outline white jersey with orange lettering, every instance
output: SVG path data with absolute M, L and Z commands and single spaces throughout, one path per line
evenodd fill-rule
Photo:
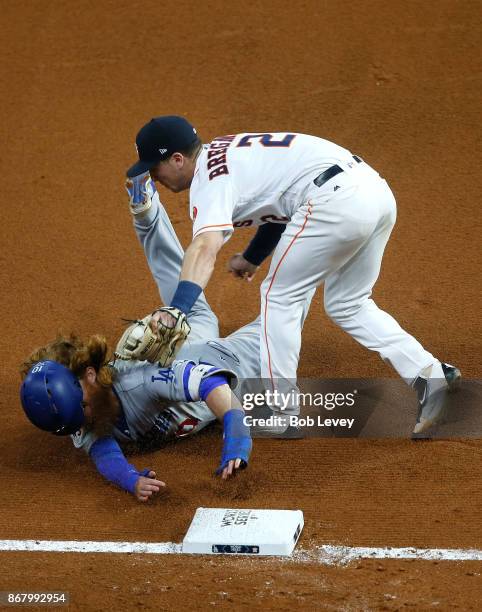
M 405 380 L 413 380 L 423 369 L 436 362 L 435 357 L 428 352 L 389 315 L 378 308 L 370 297 L 379 273 L 384 250 L 396 218 L 395 198 L 385 180 L 363 160 L 346 149 L 321 138 L 295 133 L 244 133 L 216 138 L 199 154 L 190 190 L 190 207 L 194 238 L 208 231 L 222 231 L 226 242 L 236 227 L 249 227 L 271 222 L 287 225 L 273 253 L 269 274 L 261 285 L 260 362 L 261 378 L 270 380 L 274 389 L 288 388 L 296 382 L 303 314 L 306 309 L 306 296 L 311 294 L 324 282 L 324 305 L 329 317 L 364 346 L 379 353 L 383 359 L 389 361 Z
M 352 160 L 350 151 L 321 138 L 298 133 L 275 133 L 271 134 L 243 133 L 215 138 L 209 145 L 205 145 L 197 161 L 195 173 L 190 190 L 190 213 L 194 223 L 193 232 L 195 236 L 207 231 L 223 230 L 227 241 L 235 228 L 255 226 L 268 222 L 287 223 L 303 199 L 310 177 L 314 177 L 324 170 L 343 160 Z

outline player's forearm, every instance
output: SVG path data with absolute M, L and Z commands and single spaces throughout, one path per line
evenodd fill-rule
M 209 393 L 205 400 L 212 413 L 216 416 L 218 420 L 222 421 L 226 413 L 233 409 L 243 410 L 241 404 L 237 398 L 232 392 L 228 384 L 225 384 L 217 387 Z
M 208 394 L 205 400 L 210 409 L 223 424 L 223 445 L 221 461 L 216 473 L 224 478 L 231 474 L 233 469 L 243 468 L 247 466 L 252 448 L 252 442 L 249 428 L 244 421 L 245 413 L 239 401 L 232 392 L 229 384 L 224 384 L 216 387 Z
M 286 228 L 286 224 L 266 223 L 258 228 L 257 232 L 243 253 L 243 257 L 251 264 L 258 266 L 274 251 L 280 239 L 282 234 Z
M 204 289 L 208 283 L 214 269 L 217 255 L 217 251 L 211 246 L 202 242 L 198 243 L 194 242 L 187 249 L 185 254 L 180 276 L 180 281 L 189 281 L 195 283 Z
M 223 243 L 223 236 L 222 232 L 207 232 L 195 238 L 185 253 L 180 276 L 180 281 L 170 305 L 188 314 L 199 296 L 208 283 L 213 271 L 216 260 L 217 254 Z
M 133 494 L 135 493 L 135 487 L 140 475 L 136 468 L 127 462 L 118 443 L 112 437 L 105 437 L 98 440 L 93 444 L 89 453 L 92 460 L 95 464 L 98 471 L 105 479 L 125 490 Z

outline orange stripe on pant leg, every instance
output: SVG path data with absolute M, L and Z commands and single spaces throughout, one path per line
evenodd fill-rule
M 290 249 L 293 245 L 296 240 L 301 234 L 304 230 L 307 223 L 308 218 L 311 214 L 312 208 L 311 202 L 309 202 L 309 207 L 302 226 L 295 236 L 293 238 L 283 254 L 276 267 L 271 281 L 265 296 L 265 315 L 264 313 L 265 340 L 268 356 L 268 364 L 270 377 L 273 391 L 275 390 L 274 386 L 272 370 L 271 365 L 271 358 L 269 348 L 268 338 L 267 333 L 267 320 L 268 300 L 268 296 L 274 282 L 277 273 L 282 262 Z

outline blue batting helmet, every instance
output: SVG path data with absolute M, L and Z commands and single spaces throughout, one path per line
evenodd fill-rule
M 83 399 L 83 391 L 77 377 L 66 366 L 51 360 L 46 360 L 37 363 L 32 366 L 22 384 L 20 392 L 22 405 L 26 415 L 33 424 L 43 430 L 51 432 L 57 435 L 65 435 L 72 434 L 79 430 L 84 420 L 84 415 L 82 403 Z

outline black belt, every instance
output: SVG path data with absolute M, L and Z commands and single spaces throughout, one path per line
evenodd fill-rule
M 329 180 L 344 171 L 341 167 L 337 165 L 333 165 L 324 171 L 318 176 L 313 181 L 316 186 L 320 187 Z M 362 163 L 363 160 L 359 157 L 353 154 L 353 159 L 358 163 Z

